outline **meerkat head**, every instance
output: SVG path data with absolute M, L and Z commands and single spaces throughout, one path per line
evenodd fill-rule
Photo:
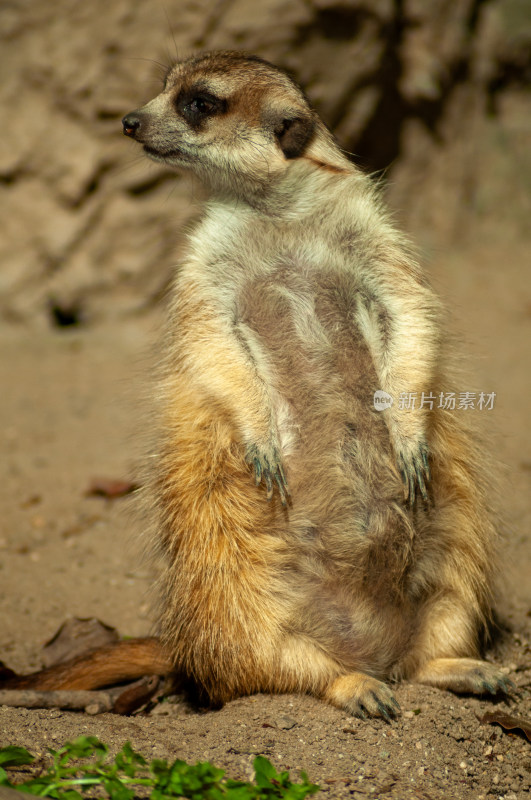
M 211 52 L 177 63 L 168 71 L 162 92 L 143 107 L 125 116 L 123 120 L 123 133 L 142 144 L 147 155 L 172 167 L 193 171 L 213 188 L 240 193 L 264 191 L 289 168 L 290 163 L 304 155 L 322 124 L 311 108 L 303 92 L 283 71 L 257 57 L 231 52 Z

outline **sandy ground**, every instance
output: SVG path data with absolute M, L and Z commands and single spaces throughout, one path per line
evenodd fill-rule
M 128 635 L 144 635 L 151 630 L 149 588 L 153 580 L 152 567 L 141 557 L 142 521 L 135 496 L 112 501 L 84 496 L 92 477 L 136 478 L 142 455 L 144 433 L 151 423 L 140 401 L 149 382 L 158 317 L 105 326 L 34 333 L 16 328 L 2 329 L 2 389 L 0 393 L 0 491 L 2 512 L 0 534 L 0 655 L 10 667 L 25 672 L 40 666 L 39 649 L 67 616 L 98 617 Z M 55 711 L 31 711 L 0 707 L 0 746 L 18 743 L 37 753 L 80 734 L 96 734 L 116 749 L 128 740 L 146 756 L 212 761 L 234 777 L 250 777 L 255 753 L 265 753 L 277 767 L 304 770 L 333 797 L 497 798 L 523 800 L 531 783 L 531 749 L 525 738 L 479 723 L 477 716 L 496 707 L 493 703 L 403 683 L 396 691 L 404 715 L 390 726 L 381 721 L 360 722 L 311 698 L 291 696 L 242 698 L 215 712 L 199 713 L 178 702 L 161 706 L 149 716 L 124 717 Z M 454 313 L 458 336 L 471 364 L 470 384 L 456 389 L 497 392 L 494 410 L 480 412 L 507 480 L 501 496 L 508 559 L 506 596 L 501 603 L 502 616 L 510 628 L 490 656 L 507 667 L 524 694 L 509 710 L 531 717 L 531 538 L 529 533 L 531 461 L 529 428 L 530 390 L 528 348 L 531 305 L 525 294 L 526 247 L 513 242 L 508 257 L 506 244 L 484 236 L 473 247 L 434 255 L 430 269 L 434 283 Z

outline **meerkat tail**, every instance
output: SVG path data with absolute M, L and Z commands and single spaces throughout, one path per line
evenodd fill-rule
M 158 639 L 154 638 L 137 638 L 101 647 L 89 653 L 74 658 L 61 664 L 31 674 L 10 678 L 1 684 L 1 689 L 31 689 L 48 691 L 61 690 L 89 690 L 137 679 L 146 675 L 166 675 L 172 670 L 172 664 Z

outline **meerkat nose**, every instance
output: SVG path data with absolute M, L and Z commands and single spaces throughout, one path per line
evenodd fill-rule
M 137 132 L 140 127 L 141 121 L 139 117 L 135 113 L 131 113 L 124 117 L 122 121 L 124 135 L 135 138 Z

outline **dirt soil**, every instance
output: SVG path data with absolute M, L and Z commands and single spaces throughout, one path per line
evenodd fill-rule
M 236 778 L 251 777 L 254 754 L 266 754 L 279 769 L 304 770 L 331 797 L 501 798 L 523 800 L 531 784 L 531 748 L 525 738 L 479 722 L 478 716 L 498 708 L 531 717 L 531 580 L 530 493 L 529 371 L 526 360 L 531 312 L 525 294 L 526 246 L 483 231 L 474 245 L 435 255 L 430 268 L 432 280 L 453 312 L 460 342 L 470 361 L 470 387 L 497 394 L 493 411 L 459 412 L 480 414 L 493 439 L 492 449 L 505 467 L 506 487 L 501 494 L 507 557 L 507 590 L 499 608 L 509 629 L 488 656 L 505 666 L 523 695 L 509 704 L 464 697 L 406 683 L 395 689 L 404 714 L 394 723 L 360 721 L 308 697 L 259 695 L 240 699 L 219 710 L 201 714 L 180 701 L 162 704 L 149 715 L 124 716 L 0 708 L 0 745 L 19 744 L 38 754 L 80 734 L 97 735 L 117 750 L 127 739 L 146 756 L 212 761 Z M 136 495 L 111 501 L 85 495 L 93 477 L 137 478 L 146 434 L 152 422 L 143 399 L 149 388 L 161 311 L 148 316 L 92 327 L 34 332 L 9 326 L 2 330 L 3 376 L 0 406 L 2 458 L 0 462 L 2 513 L 0 537 L 0 652 L 5 663 L 20 672 L 40 667 L 40 648 L 68 616 L 98 617 L 127 635 L 145 635 L 152 629 L 149 593 L 156 569 L 142 557 L 143 520 Z

